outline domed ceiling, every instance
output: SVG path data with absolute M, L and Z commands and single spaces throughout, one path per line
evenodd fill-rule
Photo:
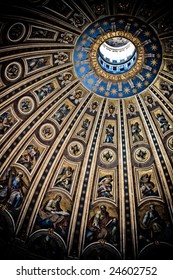
M 173 258 L 173 174 L 172 169 L 173 159 L 173 10 L 163 1 L 132 1 L 90 0 L 77 2 L 72 0 L 37 0 L 17 1 L 6 0 L 0 7 L 0 84 L 1 98 L 0 133 L 2 146 L 1 153 L 0 208 L 0 255 L 2 259 L 162 259 Z

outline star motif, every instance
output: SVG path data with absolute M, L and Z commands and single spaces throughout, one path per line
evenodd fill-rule
M 140 82 L 139 82 L 136 84 L 137 88 L 141 88 L 142 87 L 142 83 Z
M 103 86 L 100 86 L 99 89 L 102 93 L 105 89 Z
M 145 78 L 151 78 L 152 74 L 149 72 L 147 72 L 145 76 L 147 77 Z
M 88 38 L 87 37 L 87 34 L 85 34 L 81 37 L 84 39 Z
M 105 96 L 109 96 L 110 94 L 111 93 L 107 92 L 106 91 Z
M 80 65 L 80 62 L 78 60 L 75 65 L 78 66 Z
M 94 34 L 95 33 L 95 29 L 91 29 L 90 32 L 90 34 Z
M 121 93 L 119 93 L 118 96 L 121 97 L 124 95 Z
M 116 89 L 112 89 L 112 91 L 111 91 L 114 96 L 117 92 L 117 90 Z
M 84 76 L 83 75 L 81 79 L 84 81 L 86 80 L 86 77 Z
M 81 46 L 77 46 L 76 49 L 78 52 L 81 48 Z
M 93 91 L 97 91 L 97 87 L 95 85 L 93 88 Z
M 157 64 L 157 60 L 156 59 L 152 59 L 151 64 L 154 66 L 158 65 Z
M 132 91 L 134 94 L 137 93 L 137 89 L 135 87 Z
M 103 23 L 104 26 L 107 26 L 108 24 L 107 20 L 106 22 L 105 20 Z
M 157 45 L 153 44 L 151 47 L 152 50 L 154 51 L 158 49 Z
M 145 31 L 144 34 L 146 37 L 149 37 L 151 33 L 149 31 Z
M 81 67 L 80 70 L 81 73 L 85 72 L 85 67 Z
M 80 60 L 83 56 L 83 53 L 81 52 L 77 55 Z
M 127 86 L 124 90 L 125 93 L 129 93 L 130 90 Z
M 82 46 L 83 44 L 85 47 L 86 43 L 86 40 L 82 40 L 81 44 L 82 42 Z
M 147 86 L 149 85 L 149 81 L 146 80 L 144 83 L 146 87 Z
M 90 85 L 94 83 L 94 80 L 92 78 L 88 80 L 88 82 Z

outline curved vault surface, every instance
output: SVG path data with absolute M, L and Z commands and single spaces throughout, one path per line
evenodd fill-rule
M 168 250 L 173 257 L 172 223 L 173 215 L 173 182 L 172 174 L 173 152 L 173 51 L 172 10 L 167 8 L 165 1 L 113 1 L 62 1 L 44 0 L 13 1 L 7 0 L 1 7 L 0 34 L 0 84 L 1 98 L 0 133 L 2 145 L 2 152 L 0 200 L 0 245 L 2 258 L 26 259 L 30 258 L 53 259 L 145 259 L 168 258 Z M 103 42 L 116 37 L 126 38 L 133 43 L 137 51 L 136 61 L 131 69 L 116 75 L 103 69 L 98 62 L 98 49 Z

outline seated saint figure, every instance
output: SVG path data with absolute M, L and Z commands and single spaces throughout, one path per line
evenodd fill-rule
M 44 227 L 49 228 L 49 227 L 53 227 L 55 231 L 64 236 L 66 235 L 66 231 L 68 224 L 68 218 L 70 214 L 69 212 L 63 210 L 60 205 L 62 198 L 60 195 L 56 195 L 55 197 L 48 200 L 46 204 L 41 207 L 39 211 L 39 224 Z
M 93 217 L 89 220 L 87 228 L 86 238 L 88 242 L 92 242 L 100 240 L 104 240 L 113 244 L 116 246 L 117 244 L 117 225 L 118 221 L 116 217 L 112 217 L 107 210 L 107 208 L 105 205 L 101 205 L 99 209 L 100 210 L 97 210 Z

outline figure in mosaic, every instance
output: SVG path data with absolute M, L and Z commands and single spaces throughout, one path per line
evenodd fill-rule
M 10 185 L 11 169 L 12 168 L 8 168 L 6 172 L 5 173 L 5 178 L 1 179 L 0 182 L 0 203 L 2 203 L 6 202 L 7 199 L 9 195 Z
M 46 126 L 44 127 L 42 132 L 44 137 L 47 139 L 51 138 L 51 137 L 53 134 L 52 128 L 48 126 Z
M 23 198 L 22 187 L 22 180 L 23 174 L 20 172 L 14 175 L 13 173 L 12 177 L 12 181 L 11 190 L 10 196 L 7 202 L 7 204 L 11 206 L 12 207 L 16 208 L 18 207 L 20 202 Z
M 143 141 L 143 136 L 141 134 L 141 127 L 140 129 L 139 124 L 140 123 L 136 122 L 135 123 L 131 125 L 131 131 L 133 139 L 133 142 Z
M 68 220 L 70 213 L 67 211 L 62 209 L 61 206 L 62 197 L 61 196 L 57 194 L 54 198 L 49 199 L 44 206 L 40 208 L 39 212 L 39 216 L 38 221 L 39 219 L 39 224 L 43 227 L 50 228 L 52 227 L 57 232 L 61 235 L 64 236 L 66 235 L 66 231 L 68 224 Z
M 115 111 L 115 106 L 112 104 L 111 103 L 108 107 L 108 114 L 107 112 L 109 118 L 110 117 L 114 117 L 115 115 L 116 109 Z
M 94 215 L 89 221 L 87 229 L 87 236 L 86 234 L 87 241 L 93 242 L 96 241 L 100 240 L 104 240 L 113 244 L 116 245 L 117 241 L 117 227 L 118 221 L 116 217 L 112 217 L 107 210 L 107 208 L 105 205 L 101 205 Z
M 98 103 L 99 102 L 96 101 L 92 102 L 90 108 L 90 112 L 95 113 L 97 111 Z
M 90 123 L 89 119 L 85 119 L 83 122 L 82 127 L 82 129 L 77 132 L 77 135 L 81 137 L 86 138 L 86 133 L 90 125 Z
M 55 61 L 55 63 L 59 64 L 57 65 L 62 65 L 63 64 L 67 61 L 69 57 L 67 53 L 61 52 L 56 52 L 58 53 L 54 55 Z
M 37 69 L 45 66 L 47 61 L 47 58 L 41 57 L 39 58 L 35 58 L 29 59 L 27 60 L 28 68 L 28 72 L 29 72 L 33 71 Z
M 83 94 L 82 90 L 77 90 L 70 95 L 70 100 L 74 101 L 74 102 L 76 105 L 80 103 L 83 98 Z
M 108 124 L 107 128 L 106 126 L 106 134 L 105 143 L 114 143 L 113 139 L 114 135 L 114 126 L 111 125 L 111 124 Z
M 112 175 L 106 175 L 104 176 L 99 179 L 97 193 L 99 198 L 100 197 L 105 197 L 109 198 L 112 197 L 112 193 L 111 195 L 112 189 L 112 184 L 113 180 Z
M 65 86 L 70 83 L 73 76 L 71 73 L 67 72 L 62 74 L 58 77 L 60 85 L 61 86 Z
M 162 232 L 163 226 L 163 222 L 159 213 L 155 208 L 155 205 L 151 204 L 150 206 L 149 204 L 149 208 L 145 213 L 143 217 L 142 222 L 143 227 L 149 231 L 149 237 L 152 241 L 152 239 L 156 239 L 160 234 Z
M 32 32 L 30 36 L 30 38 L 35 38 L 33 39 L 37 38 L 38 40 L 38 38 L 43 39 L 53 39 L 55 34 L 56 33 L 48 30 L 39 28 L 32 26 Z
M 55 187 L 61 187 L 67 190 L 68 191 L 70 191 L 72 184 L 73 175 L 74 171 L 72 168 L 73 167 L 68 166 L 66 167 L 64 167 L 60 173 L 57 177 L 57 178 L 55 182 Z
M 21 102 L 20 109 L 21 107 L 22 112 L 29 112 L 31 110 L 32 106 L 31 101 L 30 100 L 26 98 L 27 99 L 23 99 Z
M 6 205 L 6 208 L 17 208 L 20 206 L 23 199 L 24 193 L 24 189 L 26 186 L 23 180 L 23 173 L 21 172 L 16 171 L 16 169 L 14 168 L 8 168 L 8 169 L 6 172 L 6 178 L 3 180 L 1 180 L 0 193 L 0 202 L 4 203 L 5 201 Z
M 145 101 L 148 107 L 149 106 L 151 108 L 155 105 L 155 101 L 151 95 L 147 95 L 145 98 Z
M 67 104 L 63 104 L 56 112 L 53 116 L 54 119 L 60 124 L 62 123 L 64 119 L 68 114 L 70 111 L 69 105 Z
M 0 137 L 4 135 L 13 125 L 14 124 L 14 120 L 11 113 L 10 112 L 6 112 L 1 115 L 0 116 Z
M 37 161 L 40 156 L 40 152 L 38 147 L 32 144 L 30 145 L 29 145 L 20 157 L 18 161 L 21 164 L 31 172 L 35 165 Z
M 160 129 L 161 128 L 163 133 L 167 132 L 170 128 L 170 124 L 169 123 L 166 119 L 163 113 L 158 113 L 156 117 L 160 125 Z
M 140 179 L 139 182 L 140 187 L 143 197 L 154 196 L 158 196 L 158 191 L 153 189 L 155 188 L 155 186 L 153 182 L 151 180 L 151 173 L 150 175 L 146 173 L 147 174 L 143 174 Z
M 37 90 L 35 91 L 40 101 L 42 100 L 52 92 L 55 88 L 53 83 L 49 83 L 43 86 Z
M 169 84 L 168 82 L 162 81 L 160 84 L 160 88 L 163 93 L 164 94 L 170 96 L 173 92 L 173 85 Z
M 136 114 L 136 109 L 134 105 L 133 104 L 129 104 L 127 110 L 128 112 L 131 116 Z

